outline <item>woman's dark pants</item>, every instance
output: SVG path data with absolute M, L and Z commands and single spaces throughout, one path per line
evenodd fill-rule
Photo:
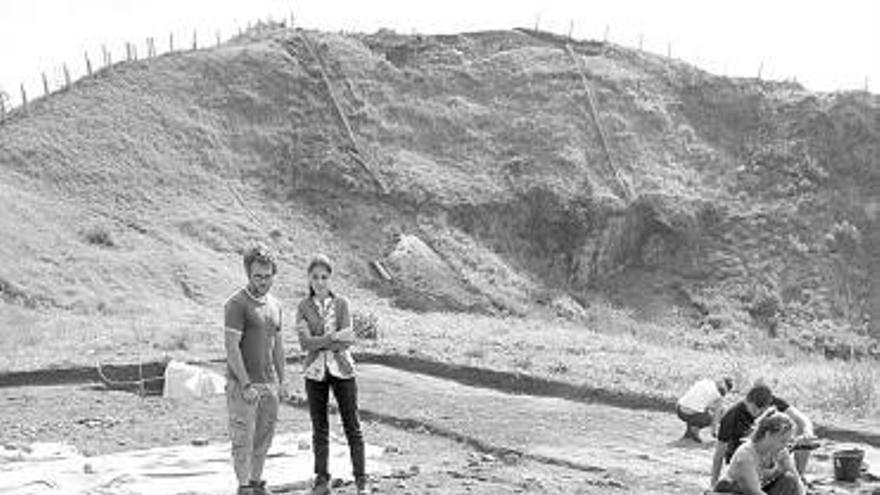
M 329 441 L 328 408 L 329 392 L 332 388 L 337 403 L 347 441 L 349 446 L 351 462 L 355 479 L 363 479 L 365 474 L 365 454 L 363 437 L 358 419 L 357 388 L 355 378 L 340 379 L 327 373 L 324 381 L 306 379 L 305 383 L 312 426 L 312 437 L 314 460 L 314 472 L 318 478 L 329 479 L 330 475 L 328 471 Z

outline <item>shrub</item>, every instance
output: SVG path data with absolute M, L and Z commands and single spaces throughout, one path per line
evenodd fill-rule
M 185 351 L 190 349 L 190 333 L 177 333 L 168 337 L 165 341 L 154 344 L 154 348 L 169 351 Z
M 379 335 L 378 322 L 378 317 L 370 312 L 363 312 L 355 311 L 352 315 L 353 328 L 356 335 L 359 339 L 377 340 Z
M 774 338 L 778 336 L 778 318 L 781 308 L 781 302 L 777 292 L 773 289 L 768 287 L 760 286 L 756 289 L 750 304 L 747 309 L 757 325 L 766 329 L 769 337 Z
M 751 304 L 748 308 L 749 313 L 757 320 L 766 320 L 775 317 L 778 313 L 781 306 L 779 298 L 775 293 L 767 290 L 759 290 L 755 296 Z
M 469 358 L 474 359 L 480 360 L 485 358 L 486 354 L 484 349 L 480 348 L 474 348 L 468 350 L 464 352 L 464 356 Z
M 93 227 L 85 232 L 83 235 L 88 244 L 106 247 L 115 247 L 115 244 L 111 237 L 109 232 L 104 227 Z
M 512 363 L 515 368 L 522 370 L 528 370 L 532 368 L 533 364 L 532 359 L 528 356 L 521 356 L 515 358 Z
M 568 373 L 570 367 L 566 363 L 562 362 L 556 362 L 548 367 L 548 372 L 553 375 L 564 374 Z

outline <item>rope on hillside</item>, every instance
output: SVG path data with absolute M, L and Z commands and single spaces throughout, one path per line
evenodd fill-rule
M 221 179 L 225 184 L 238 203 L 248 215 L 253 222 L 257 225 L 264 235 L 269 236 L 269 230 L 266 229 L 264 225 L 257 216 L 245 203 L 239 192 L 235 188 L 230 181 Z
M 575 54 L 570 44 L 566 43 L 565 50 L 574 63 L 586 94 L 586 98 L 589 114 L 597 129 L 601 145 L 604 151 L 609 166 L 625 200 L 630 203 L 634 198 L 635 194 L 631 185 L 621 173 L 619 168 L 613 158 L 604 129 L 599 119 L 596 102 L 593 93 L 582 66 L 582 59 Z
M 382 194 L 386 194 L 386 189 L 384 185 L 368 165 L 361 154 L 349 121 L 342 109 L 331 82 L 327 74 L 327 69 L 324 61 L 305 32 L 299 30 L 299 34 L 302 39 L 305 46 L 311 57 L 318 62 L 318 68 L 323 82 L 326 88 L 336 116 L 349 141 L 350 146 L 348 153 L 355 161 L 373 181 Z

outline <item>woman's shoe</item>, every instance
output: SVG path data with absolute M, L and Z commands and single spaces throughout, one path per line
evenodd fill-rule
M 330 486 L 329 479 L 325 477 L 317 477 L 315 481 L 312 489 L 309 495 L 326 495 L 330 493 Z

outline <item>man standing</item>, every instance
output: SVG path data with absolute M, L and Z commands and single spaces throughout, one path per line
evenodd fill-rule
M 284 382 L 284 351 L 281 338 L 282 312 L 280 304 L 269 292 L 277 272 L 277 265 L 269 249 L 260 244 L 247 250 L 244 255 L 244 266 L 248 281 L 247 285 L 232 295 L 225 304 L 225 343 L 227 359 L 228 377 L 226 392 L 232 455 L 235 473 L 239 484 L 238 495 L 265 495 L 271 494 L 262 478 L 263 466 L 273 438 L 281 393 L 285 395 Z

